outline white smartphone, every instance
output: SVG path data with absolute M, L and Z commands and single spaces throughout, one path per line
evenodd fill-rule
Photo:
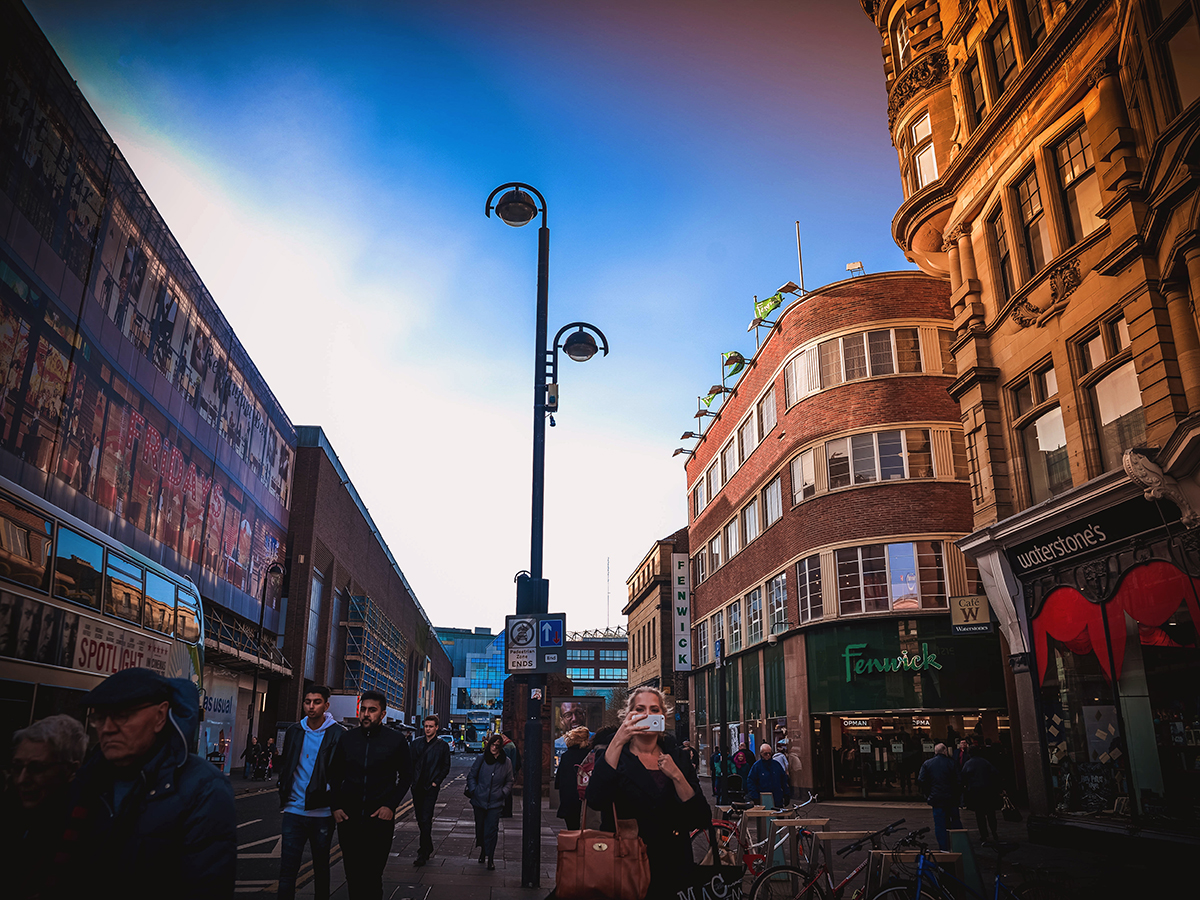
M 665 717 L 661 714 L 649 714 L 643 719 L 641 724 L 646 725 L 651 732 L 665 732 Z

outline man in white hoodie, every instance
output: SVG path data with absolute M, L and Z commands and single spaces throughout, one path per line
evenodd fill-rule
M 303 701 L 304 719 L 286 730 L 278 787 L 283 814 L 280 874 L 278 889 L 278 900 L 294 900 L 297 873 L 300 867 L 305 841 L 311 845 L 316 900 L 328 900 L 330 892 L 330 851 L 334 826 L 334 819 L 329 798 L 329 769 L 334 750 L 345 729 L 328 713 L 330 689 L 324 686 L 314 686 L 306 691 Z

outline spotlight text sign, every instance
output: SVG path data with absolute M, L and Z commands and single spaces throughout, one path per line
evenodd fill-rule
M 678 671 L 692 671 L 689 558 L 686 554 L 671 554 L 671 584 L 674 660 L 673 670 Z

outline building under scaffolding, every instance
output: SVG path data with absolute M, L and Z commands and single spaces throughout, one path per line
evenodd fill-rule
M 380 606 L 363 594 L 350 597 L 347 621 L 343 623 L 346 629 L 345 674 L 344 686 L 347 691 L 359 694 L 365 690 L 375 690 L 385 695 L 389 709 L 403 710 L 408 640 L 403 633 L 382 610 Z

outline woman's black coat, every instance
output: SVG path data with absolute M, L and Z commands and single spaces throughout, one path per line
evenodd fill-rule
M 570 814 L 579 815 L 583 801 L 579 797 L 577 785 L 577 767 L 583 762 L 591 748 L 586 745 L 577 745 L 568 748 L 561 757 L 555 777 L 555 787 L 559 791 L 560 801 L 556 816 L 561 819 L 567 819 Z
M 693 864 L 690 835 L 695 829 L 706 827 L 711 821 L 711 810 L 702 792 L 694 769 L 686 752 L 676 746 L 673 738 L 665 736 L 658 739 L 661 749 L 670 755 L 693 789 L 694 796 L 685 803 L 679 799 L 672 782 L 659 787 L 650 771 L 645 768 L 628 745 L 623 748 L 616 769 L 608 765 L 603 748 L 597 748 L 594 768 L 587 790 L 588 807 L 602 811 L 602 830 L 614 831 L 613 812 L 614 803 L 617 817 L 637 820 L 640 836 L 646 845 L 652 876 L 649 897 L 669 896 L 671 888 Z

